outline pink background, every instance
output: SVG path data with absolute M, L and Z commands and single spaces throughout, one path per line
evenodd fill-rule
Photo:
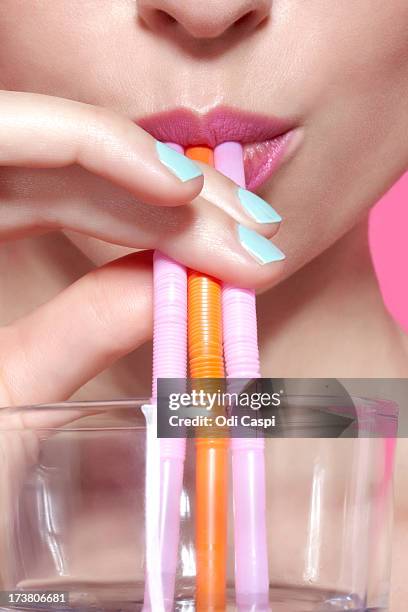
M 404 330 L 408 333 L 408 276 L 407 272 L 408 264 L 408 172 L 382 199 L 376 206 L 371 214 L 370 225 L 370 241 L 374 263 L 382 290 L 386 306 L 393 316 Z

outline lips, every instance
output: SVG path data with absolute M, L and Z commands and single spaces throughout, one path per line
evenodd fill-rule
M 138 125 L 147 131 L 155 138 L 163 142 L 174 142 L 185 147 L 189 146 L 202 145 L 213 148 L 224 142 L 231 141 L 242 143 L 244 150 L 244 159 L 246 182 L 248 188 L 253 190 L 258 188 L 270 178 L 280 165 L 284 158 L 295 126 L 288 121 L 236 110 L 225 107 L 219 107 L 204 115 L 200 115 L 186 109 L 178 109 L 145 117 L 137 121 Z

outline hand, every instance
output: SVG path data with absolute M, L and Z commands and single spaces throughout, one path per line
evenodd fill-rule
M 0 240 L 15 239 L 28 233 L 62 229 L 74 230 L 115 244 L 146 249 L 158 248 L 171 257 L 192 268 L 200 270 L 241 286 L 263 286 L 273 283 L 282 268 L 282 261 L 261 265 L 247 251 L 239 239 L 237 224 L 241 224 L 269 238 L 275 234 L 279 226 L 276 222 L 257 223 L 240 202 L 236 185 L 205 164 L 197 164 L 205 175 L 182 181 L 160 160 L 154 139 L 131 121 L 109 110 L 71 101 L 36 94 L 0 92 L 0 168 Z
M 273 281 L 281 269 L 282 261 L 261 266 L 242 247 L 237 237 L 237 222 L 269 237 L 277 231 L 279 223 L 256 224 L 239 202 L 236 185 L 212 169 L 202 165 L 205 184 L 201 176 L 182 181 L 158 157 L 155 140 L 131 121 L 107 110 L 71 101 L 34 94 L 2 92 L 0 100 L 0 240 L 16 239 L 33 233 L 61 229 L 70 229 L 117 244 L 146 249 L 157 248 L 188 266 L 217 276 L 243 286 L 260 285 Z M 66 399 L 79 387 L 120 357 L 143 343 L 151 335 L 151 254 L 139 253 L 91 272 L 38 310 L 0 330 L 0 405 L 46 402 Z

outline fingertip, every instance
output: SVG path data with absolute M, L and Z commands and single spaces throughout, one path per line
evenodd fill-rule
M 162 165 L 183 184 L 189 184 L 197 178 L 203 177 L 203 171 L 199 165 L 173 147 L 156 140 L 155 145 L 157 155 Z
M 270 289 L 279 283 L 284 278 L 287 261 L 286 259 L 272 262 L 257 268 L 247 275 L 247 277 L 242 279 L 247 287 L 261 292 Z
M 250 222 L 246 221 L 244 225 L 251 229 L 255 231 L 260 235 L 266 238 L 270 239 L 274 237 L 278 232 L 280 228 L 281 224 L 280 222 L 266 223 L 260 223 Z
M 173 190 L 167 192 L 165 201 L 163 201 L 162 205 L 169 206 L 178 206 L 187 204 L 200 195 L 204 185 L 204 178 L 203 174 L 201 174 L 187 181 L 178 183 Z
M 271 288 L 280 282 L 284 277 L 287 263 L 286 260 L 279 260 L 260 265 L 258 262 L 245 261 L 245 265 L 228 267 L 224 266 L 222 280 L 236 287 L 251 289 L 258 291 L 263 291 Z

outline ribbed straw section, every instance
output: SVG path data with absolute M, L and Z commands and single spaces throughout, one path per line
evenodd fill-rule
M 214 394 L 224 390 L 217 380 L 205 380 L 224 378 L 225 374 L 224 367 L 224 360 L 222 346 L 222 302 L 221 283 L 214 278 L 189 270 L 188 277 L 188 341 L 190 377 L 199 380 L 192 386 L 198 390 L 202 389 L 208 393 Z M 209 432 L 207 427 L 205 438 L 200 438 L 200 429 L 197 430 L 196 445 L 207 446 Z M 226 446 L 226 441 L 219 438 L 222 428 L 216 427 L 218 439 L 211 439 L 212 446 Z M 218 415 L 226 414 L 223 406 L 214 406 L 212 412 L 214 418 Z M 225 428 L 225 435 L 228 436 L 228 428 Z
M 222 295 L 224 338 L 224 351 L 226 371 L 228 378 L 260 378 L 260 365 L 257 332 L 256 305 L 254 292 L 247 289 L 238 289 L 225 283 Z M 234 451 L 258 448 L 264 450 L 264 438 L 235 438 L 230 441 Z M 229 386 L 228 390 L 232 392 L 236 390 Z M 242 385 L 238 383 L 238 390 Z
M 194 378 L 222 378 L 224 374 L 224 366 L 222 346 L 222 317 L 221 294 L 221 285 L 218 280 L 197 272 L 189 271 L 188 276 L 188 339 L 190 375 Z
M 225 284 L 223 290 L 222 301 L 224 316 L 224 350 L 227 376 L 231 378 L 260 378 L 260 366 L 257 333 L 256 306 L 254 292 L 247 289 L 237 289 Z
M 153 397 L 157 398 L 157 378 L 185 378 L 187 373 L 187 275 L 185 267 L 172 260 L 157 250 L 154 255 L 154 265 L 153 280 L 154 288 L 153 369 Z

